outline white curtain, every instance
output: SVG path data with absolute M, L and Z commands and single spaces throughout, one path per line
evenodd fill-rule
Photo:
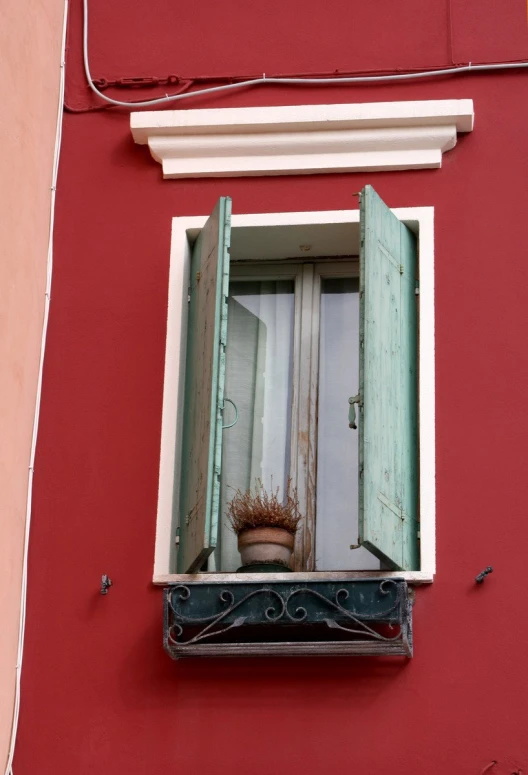
M 358 543 L 358 431 L 348 428 L 348 398 L 358 393 L 359 381 L 359 304 L 358 281 L 349 277 L 322 280 L 320 330 L 317 468 L 316 570 L 379 569 L 379 561 L 363 547 L 351 551 L 350 546 Z
M 238 411 L 237 424 L 223 431 L 222 475 L 221 480 L 221 523 L 218 547 L 209 565 L 209 570 L 234 571 L 241 565 L 236 543 L 236 537 L 227 525 L 226 508 L 238 488 L 243 491 L 254 487 L 258 478 L 267 490 L 278 487 L 283 494 L 290 468 L 291 388 L 292 374 L 294 290 L 292 281 L 261 281 L 236 281 L 231 283 L 228 305 L 228 337 L 226 351 L 226 372 L 225 397 L 234 402 Z M 234 418 L 234 408 L 226 401 L 223 422 L 228 425 Z

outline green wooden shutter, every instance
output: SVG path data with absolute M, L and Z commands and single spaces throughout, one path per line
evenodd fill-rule
M 417 439 L 417 318 L 415 288 L 416 284 L 416 242 L 413 233 L 393 215 L 371 186 L 366 186 L 360 196 L 360 422 L 359 426 L 360 464 L 359 526 L 360 542 L 391 568 L 406 570 L 419 570 L 417 531 L 418 470 Z
M 227 332 L 227 302 L 229 283 L 229 260 L 231 200 L 226 197 L 220 199 L 197 239 L 192 253 L 189 286 L 188 323 L 179 519 L 178 573 L 196 573 L 216 546 L 219 526 L 219 504 L 225 368 L 225 351 Z

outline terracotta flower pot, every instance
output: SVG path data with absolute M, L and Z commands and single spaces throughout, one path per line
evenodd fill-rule
M 243 566 L 264 563 L 270 563 L 282 565 L 289 568 L 294 546 L 294 536 L 286 530 L 279 528 L 267 528 L 263 527 L 244 530 L 238 535 L 238 547 L 241 557 Z

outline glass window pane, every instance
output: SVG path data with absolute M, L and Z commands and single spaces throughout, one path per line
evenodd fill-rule
M 316 508 L 316 570 L 348 570 L 379 569 L 379 561 L 364 548 L 351 550 L 350 545 L 357 544 L 358 534 L 358 432 L 348 427 L 348 398 L 358 393 L 359 383 L 359 282 L 357 278 L 322 279 L 320 319 L 318 421 Z
M 226 374 L 225 397 L 233 401 L 238 409 L 239 418 L 237 424 L 223 432 L 223 444 L 221 489 L 222 521 L 219 546 L 214 559 L 217 570 L 228 571 L 236 570 L 240 565 L 240 558 L 236 546 L 236 538 L 226 524 L 226 506 L 237 489 L 244 491 L 253 486 L 256 479 L 260 479 L 266 489 L 279 487 L 284 492 L 290 469 L 290 451 L 294 302 L 294 280 L 267 280 L 263 281 L 231 281 L 228 305 L 228 334 L 226 352 Z M 234 417 L 234 409 L 226 402 L 223 422 L 228 425 Z

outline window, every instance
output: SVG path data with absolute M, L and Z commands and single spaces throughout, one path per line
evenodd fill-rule
M 358 213 L 283 214 L 276 216 L 237 216 L 233 227 L 231 292 L 228 305 L 228 201 L 222 201 L 192 246 L 192 262 L 171 263 L 171 296 L 190 286 L 189 333 L 185 334 L 186 310 L 181 307 L 181 320 L 169 309 L 169 317 L 157 545 L 157 581 L 165 581 L 176 566 L 167 562 L 167 505 L 177 499 L 168 489 L 170 463 L 176 461 L 176 476 L 172 476 L 185 515 L 180 526 L 180 573 L 202 568 L 209 554 L 212 569 L 231 571 L 236 563 L 222 539 L 221 486 L 228 486 L 229 465 L 247 480 L 256 475 L 266 479 L 261 452 L 268 432 L 281 435 L 280 451 L 268 473 L 283 479 L 291 472 L 307 509 L 310 542 L 305 534 L 297 551 L 297 570 L 348 571 L 370 568 L 404 568 L 413 579 L 431 580 L 434 564 L 434 391 L 424 403 L 425 379 L 432 379 L 432 305 L 420 315 L 420 345 L 428 345 L 430 358 L 420 363 L 420 403 L 416 394 L 416 270 L 413 234 L 385 206 L 369 186 L 362 197 L 362 229 L 365 242 L 358 285 Z M 431 208 L 417 208 L 410 218 L 421 241 L 420 276 L 426 256 L 426 295 L 432 303 Z M 359 432 L 347 428 L 348 398 L 359 390 L 351 383 L 344 401 L 339 379 L 353 383 L 361 337 L 367 343 L 363 371 L 365 386 L 359 393 Z M 357 542 L 354 487 L 362 492 L 361 540 L 377 557 L 349 547 Z M 253 384 L 235 398 L 230 395 L 244 362 L 251 365 Z M 181 384 L 183 351 L 169 353 L 169 343 L 187 342 L 186 399 L 183 407 Z M 220 430 L 235 410 L 223 398 L 231 399 L 245 416 L 238 428 Z M 343 477 L 342 469 L 353 468 L 358 434 L 363 477 Z M 238 362 L 229 357 L 230 339 L 238 337 L 246 353 Z M 179 426 L 181 455 L 167 454 L 168 444 Z M 359 337 L 354 330 L 361 287 L 364 326 Z M 211 331 L 214 323 L 220 333 L 218 338 L 195 337 L 196 331 Z M 416 439 L 418 405 L 420 409 L 420 469 Z M 363 553 L 368 562 L 345 562 L 345 556 Z M 190 242 L 198 234 L 187 218 L 186 234 Z M 404 365 L 392 366 L 394 351 L 404 354 Z M 346 442 L 336 441 L 341 415 Z M 176 378 L 179 402 L 167 393 Z M 377 302 L 388 287 L 390 299 L 385 307 Z M 260 378 L 266 357 L 267 383 Z M 264 418 L 265 408 L 275 418 L 271 424 Z M 229 308 L 227 329 L 221 316 Z M 189 281 L 184 277 L 185 264 L 190 267 Z M 418 529 L 418 497 L 420 502 L 420 535 Z M 223 352 L 227 343 L 227 375 Z M 235 460 L 244 458 L 243 472 Z M 389 465 L 382 456 L 389 449 Z M 184 475 L 178 476 L 182 459 Z M 391 490 L 394 476 L 399 483 Z M 406 287 L 401 295 L 401 277 Z M 346 495 L 337 492 L 342 484 Z
M 223 433 L 218 543 L 209 561 L 209 570 L 234 571 L 241 565 L 234 534 L 226 524 L 225 506 L 236 489 L 244 491 L 260 480 L 268 490 L 278 487 L 284 492 L 290 478 L 296 487 L 304 519 L 297 534 L 295 561 L 297 570 L 379 570 L 381 562 L 363 547 L 351 548 L 351 536 L 358 545 L 358 432 L 349 428 L 349 394 L 359 392 L 359 267 L 357 257 L 330 258 L 326 259 L 281 259 L 270 262 L 231 262 L 227 331 L 224 423 L 232 426 Z

